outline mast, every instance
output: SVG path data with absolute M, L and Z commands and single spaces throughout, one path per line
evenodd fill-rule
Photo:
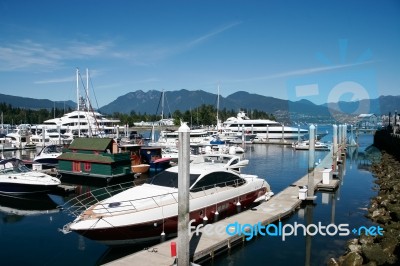
M 86 69 L 86 107 L 88 112 L 89 110 L 90 103 L 89 100 L 89 71 L 87 67 Z
M 217 133 L 219 129 L 219 119 L 218 115 L 219 111 L 219 85 L 218 83 L 218 87 L 217 91 L 218 89 L 217 96 L 217 113 L 216 117 L 217 121 Z
M 164 90 L 162 90 L 162 106 L 161 117 L 161 121 L 163 118 L 164 104 Z
M 77 111 L 79 111 L 79 101 L 80 103 L 79 94 L 79 70 L 80 69 L 76 68 L 76 82 L 77 98 Z
M 79 138 L 81 136 L 80 125 L 80 111 L 79 113 L 80 106 L 79 108 L 80 104 L 79 89 L 79 70 L 77 67 L 76 72 L 76 80 L 77 96 L 77 104 L 78 120 L 78 134 Z

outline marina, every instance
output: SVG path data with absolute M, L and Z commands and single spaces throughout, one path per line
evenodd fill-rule
M 269 201 L 265 201 L 258 206 L 246 211 L 213 224 L 213 226 L 226 228 L 231 224 L 239 223 L 241 224 L 260 225 L 264 226 L 281 220 L 292 214 L 306 198 L 301 199 L 299 190 L 308 184 L 309 175 L 312 175 L 312 179 L 313 185 L 312 190 L 316 190 L 322 182 L 323 170 L 332 166 L 332 154 L 328 154 L 313 172 L 301 178 L 273 197 Z M 228 234 L 222 235 L 210 235 L 204 234 L 201 228 L 198 236 L 196 231 L 191 233 L 190 248 L 190 252 L 191 262 L 199 263 L 212 258 L 216 255 L 230 249 L 235 245 L 240 244 L 245 241 L 246 235 L 236 234 L 230 238 Z M 155 265 L 170 265 L 174 264 L 174 257 L 170 257 L 171 251 L 171 246 L 176 243 L 176 239 L 174 239 L 152 247 L 152 248 L 158 251 L 150 253 L 146 251 L 142 251 L 107 264 L 105 265 L 125 265 L 135 263 L 142 265 L 148 264 Z M 338 179 L 335 180 L 329 179 L 327 184 L 321 187 L 335 189 L 338 184 Z M 251 228 L 247 228 L 248 233 Z
M 283 221 L 302 211 L 301 202 L 299 198 L 299 186 L 305 185 L 304 173 L 307 173 L 307 165 L 308 159 L 307 152 L 293 150 L 290 146 L 278 145 L 253 145 L 246 146 L 246 151 L 243 155 L 245 159 L 250 159 L 250 166 L 246 169 L 252 169 L 251 173 L 255 173 L 266 178 L 275 194 L 265 206 L 261 205 L 255 210 L 248 210 L 238 214 L 244 217 L 243 222 L 250 221 L 248 217 L 267 223 L 279 219 Z M 63 265 L 69 265 L 78 259 L 85 261 L 85 265 L 94 265 L 108 263 L 117 263 L 125 259 L 125 255 L 134 254 L 133 256 L 146 256 L 155 246 L 146 245 L 121 248 L 111 248 L 87 239 L 74 233 L 65 235 L 59 232 L 63 225 L 73 219 L 65 211 L 55 213 L 43 214 L 24 219 L 42 220 L 46 218 L 51 218 L 50 230 L 44 228 L 36 232 L 56 241 L 62 246 L 64 250 L 60 250 L 54 254 L 75 254 Z M 241 243 L 239 246 L 248 245 L 254 241 L 247 243 L 241 240 L 231 241 L 232 249 L 227 248 L 227 240 L 213 239 L 210 243 L 204 235 L 193 250 L 196 259 L 206 261 L 201 265 L 206 265 L 209 261 L 223 265 L 218 255 L 211 260 L 210 254 L 225 253 L 229 251 L 234 256 L 233 250 L 237 249 L 238 245 L 233 243 Z M 340 188 L 340 181 L 332 180 L 333 183 L 317 189 L 317 200 L 321 199 L 318 193 L 332 193 L 336 194 L 345 188 Z M 170 255 L 170 242 L 164 242 L 161 246 L 165 249 L 162 253 L 162 247 L 156 249 L 157 251 L 149 254 L 153 257 L 165 253 L 164 260 L 169 265 L 175 260 Z M 84 193 L 95 189 L 94 184 L 84 185 L 63 183 L 67 189 L 75 188 L 75 193 Z M 320 167 L 329 167 L 329 160 L 332 159 L 327 151 L 316 151 L 316 162 L 321 160 Z M 3 222 L 2 228 L 9 228 L 8 231 L 2 231 L 2 241 L 9 241 L 9 233 L 24 225 L 17 222 L 15 225 Z M 56 259 L 53 255 L 49 257 L 43 254 L 37 255 L 31 254 L 31 258 L 39 263 Z M 61 207 L 71 196 L 49 195 Z M 322 186 L 322 173 L 315 175 L 315 185 Z M 221 221 L 225 224 L 237 218 L 232 217 Z M 362 136 L 360 145 L 369 145 L 370 140 L 363 144 L 362 140 L 368 136 Z M 282 166 L 279 170 L 274 167 L 279 161 Z M 281 211 L 282 204 L 287 205 L 287 210 Z M 288 202 L 284 203 L 279 197 L 286 198 Z M 8 261 L 13 263 L 14 257 L 10 256 Z M 145 174 L 138 179 L 143 180 L 147 178 Z M 33 227 L 38 222 L 30 221 Z M 339 191 L 333 188 L 339 184 Z M 279 205 L 267 205 L 276 203 L 279 199 Z M 4 219 L 10 215 L 2 214 Z M 291 191 L 288 195 L 284 191 Z M 324 202 L 327 196 L 323 196 Z M 146 249 L 138 253 L 134 252 Z M 348 169 L 346 175 L 350 174 Z M 332 135 L 326 137 L 332 138 Z
M 282 266 L 357 266 L 400 265 L 400 96 L 397 88 L 400 82 L 398 52 L 395 48 L 400 46 L 400 1 L 288 1 L 256 1 L 250 5 L 242 1 L 123 1 L 119 3 L 81 1 L 76 5 L 70 1 L 21 1 L 3 0 L 0 6 L 2 43 L 0 47 L 2 80 L 0 94 L 0 265 L 115 266 L 135 265 L 196 266 L 275 265 Z

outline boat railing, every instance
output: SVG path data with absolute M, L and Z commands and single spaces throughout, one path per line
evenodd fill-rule
M 63 205 L 61 209 L 66 209 L 72 216 L 77 217 L 90 207 L 94 206 L 89 213 L 91 217 L 96 216 L 111 216 L 121 214 L 121 213 L 142 211 L 155 208 L 164 207 L 169 205 L 178 203 L 178 192 L 171 192 L 159 195 L 140 198 L 140 199 L 127 200 L 115 202 L 99 203 L 103 200 L 134 186 L 135 186 L 134 182 L 128 182 L 86 192 L 70 200 Z M 237 179 L 207 186 L 202 186 L 191 190 L 188 198 L 193 199 L 212 195 L 224 189 L 231 189 L 242 185 L 246 182 L 245 180 Z
M 130 182 L 122 183 L 106 187 L 99 188 L 94 190 L 87 191 L 71 199 L 66 202 L 58 208 L 68 211 L 72 215 L 76 217 L 82 212 L 91 206 L 101 201 L 121 192 L 130 188 L 136 186 L 135 182 L 131 181 Z

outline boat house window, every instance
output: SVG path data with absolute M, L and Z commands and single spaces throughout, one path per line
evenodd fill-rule
M 221 187 L 230 186 L 239 186 L 245 183 L 244 179 L 232 173 L 228 172 L 214 172 L 205 176 L 195 184 L 193 188 L 191 188 L 191 192 L 201 191 L 202 190 L 211 188 L 215 186 Z
M 87 162 L 85 162 L 84 165 L 84 169 L 86 172 L 90 172 L 91 170 L 91 163 Z

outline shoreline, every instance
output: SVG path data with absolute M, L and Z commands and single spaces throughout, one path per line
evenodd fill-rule
M 381 162 L 372 162 L 371 171 L 375 178 L 374 183 L 379 186 L 378 195 L 371 199 L 369 208 L 366 216 L 377 225 L 383 228 L 383 235 L 369 236 L 364 234 L 357 238 L 353 238 L 347 241 L 347 252 L 338 258 L 331 258 L 328 262 L 328 266 L 357 265 L 400 265 L 400 172 L 400 161 L 396 160 L 394 156 L 382 151 Z

